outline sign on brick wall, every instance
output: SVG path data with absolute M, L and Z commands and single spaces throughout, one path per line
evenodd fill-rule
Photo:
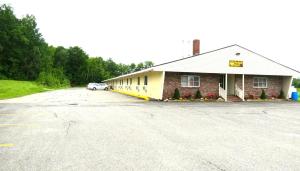
M 229 66 L 232 67 L 243 67 L 243 61 L 235 60 L 229 60 Z

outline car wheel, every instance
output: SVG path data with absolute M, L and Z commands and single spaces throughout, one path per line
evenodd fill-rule
M 95 86 L 93 89 L 94 90 L 96 90 Z
M 106 91 L 109 89 L 107 87 L 103 89 Z

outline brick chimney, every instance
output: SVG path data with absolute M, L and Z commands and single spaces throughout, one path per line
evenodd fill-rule
M 193 56 L 201 54 L 200 53 L 200 40 L 196 39 L 194 39 L 193 42 Z

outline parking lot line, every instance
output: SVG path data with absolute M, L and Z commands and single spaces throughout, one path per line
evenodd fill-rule
M 18 115 L 16 114 L 0 114 L 0 116 L 5 116 L 14 115 Z
M 0 147 L 13 147 L 15 145 L 13 144 L 0 144 Z
M 0 124 L 0 127 L 15 127 L 13 126 L 18 127 L 36 127 L 39 125 L 37 124 Z

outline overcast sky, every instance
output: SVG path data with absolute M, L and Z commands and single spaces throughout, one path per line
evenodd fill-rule
M 1 0 L 0 3 L 8 3 L 13 7 L 17 16 L 21 17 L 27 14 L 35 15 L 41 34 L 50 45 L 67 47 L 77 45 L 81 47 L 91 56 L 100 56 L 106 59 L 111 58 L 118 62 L 128 63 L 152 60 L 157 64 L 191 54 L 192 46 L 190 42 L 196 38 L 201 40 L 200 51 L 205 52 L 233 44 L 238 44 L 295 69 L 300 70 L 300 27 L 299 23 L 300 9 L 300 4 L 295 0 L 270 1 L 256 0 L 245 1 L 241 0 L 189 0 L 175 1 L 151 0 L 147 1 L 141 0 L 70 0 Z

